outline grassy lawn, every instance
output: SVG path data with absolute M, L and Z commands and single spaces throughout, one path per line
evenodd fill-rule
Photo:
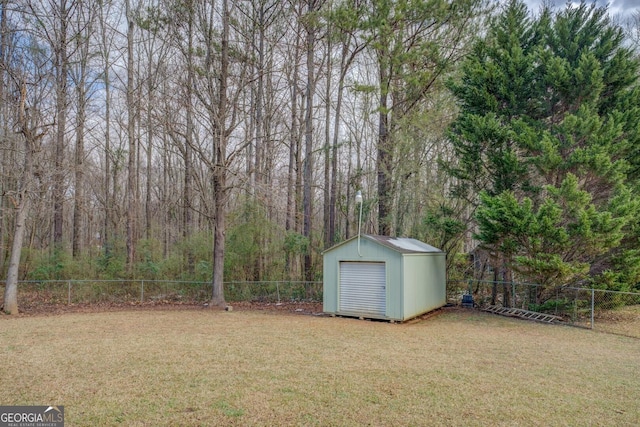
M 543 325 L 476 312 L 448 311 L 425 320 L 402 325 L 388 323 L 265 312 L 237 311 L 232 312 L 156 310 L 69 314 L 11 318 L 0 316 L 0 405 L 65 405 L 66 426 L 318 425 L 322 426 L 543 425 L 595 425 L 640 426 L 640 340 L 562 326 Z

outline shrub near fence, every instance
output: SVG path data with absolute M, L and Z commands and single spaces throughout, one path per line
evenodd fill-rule
M 472 293 L 476 307 L 483 308 L 492 305 L 515 308 L 549 314 L 560 317 L 568 324 L 632 336 L 640 338 L 640 293 L 611 291 L 607 290 L 566 287 L 547 289 L 535 284 L 470 280 L 466 281 L 449 282 L 447 294 L 450 302 L 459 304 L 464 293 Z
M 207 303 L 211 296 L 211 282 L 125 280 L 95 280 L 67 280 L 65 281 L 21 281 L 18 286 L 18 300 L 21 307 L 81 304 L 131 304 L 155 302 L 167 302 L 191 304 Z M 253 302 L 310 301 L 322 301 L 322 282 L 283 282 L 225 282 L 225 299 L 230 302 L 248 301 Z M 4 283 L 0 283 L 0 294 L 4 294 Z

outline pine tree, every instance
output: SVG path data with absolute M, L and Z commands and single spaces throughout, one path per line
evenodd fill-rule
M 606 9 L 582 3 L 555 13 L 547 8 L 535 19 L 522 2 L 511 1 L 492 25 L 486 38 L 477 43 L 473 55 L 464 63 L 461 81 L 450 85 L 460 102 L 462 113 L 452 128 L 452 138 L 459 163 L 450 169 L 459 182 L 458 195 L 469 197 L 477 206 L 478 240 L 498 255 L 499 262 L 525 279 L 548 285 L 607 282 L 608 286 L 620 288 L 619 280 L 637 280 L 638 262 L 637 253 L 621 247 L 638 212 L 638 203 L 634 201 L 631 169 L 638 140 L 638 101 L 634 96 L 639 64 L 623 44 L 623 32 L 610 21 Z M 622 267 L 630 271 L 613 271 Z

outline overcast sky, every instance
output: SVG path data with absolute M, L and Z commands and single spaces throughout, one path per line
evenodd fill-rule
M 599 6 L 603 6 L 609 3 L 609 10 L 612 16 L 619 15 L 623 18 L 627 16 L 631 16 L 635 11 L 640 11 L 640 0 L 616 0 L 606 1 L 598 0 L 596 2 Z M 543 0 L 525 0 L 531 10 L 535 13 L 539 12 L 540 7 L 543 3 Z M 566 0 L 550 0 L 553 5 L 558 8 L 564 8 L 566 5 Z M 586 2 L 590 4 L 590 1 Z

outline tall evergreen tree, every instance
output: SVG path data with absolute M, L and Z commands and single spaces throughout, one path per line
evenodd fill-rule
M 497 262 L 508 273 L 516 270 L 527 279 L 550 285 L 577 283 L 586 279 L 598 282 L 611 275 L 617 254 L 625 253 L 630 266 L 639 264 L 629 251 L 619 252 L 624 236 L 638 212 L 638 204 L 634 200 L 629 166 L 638 140 L 639 111 L 635 84 L 638 74 L 638 63 L 623 43 L 623 32 L 610 21 L 606 9 L 583 3 L 555 12 L 547 8 L 535 19 L 528 11 L 524 3 L 514 0 L 509 2 L 490 28 L 487 37 L 477 43 L 473 55 L 465 62 L 461 80 L 450 85 L 460 102 L 462 113 L 452 128 L 452 138 L 459 162 L 451 170 L 458 181 L 457 194 L 468 197 L 477 205 L 478 240 L 497 255 Z M 627 273 L 615 279 L 633 280 Z

